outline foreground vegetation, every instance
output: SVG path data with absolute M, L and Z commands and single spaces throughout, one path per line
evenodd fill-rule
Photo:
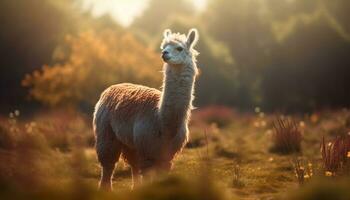
M 162 175 L 151 183 L 147 183 L 131 192 L 130 190 L 131 180 L 129 167 L 121 161 L 115 172 L 113 193 L 104 193 L 96 190 L 100 172 L 93 146 L 94 139 L 90 124 L 90 117 L 70 111 L 53 111 L 23 118 L 18 110 L 6 117 L 2 117 L 0 121 L 0 199 L 159 199 L 322 199 L 343 199 L 349 196 L 349 182 L 345 180 L 349 175 L 349 148 L 343 157 L 328 149 L 328 161 L 325 156 L 323 144 L 330 148 L 338 143 L 327 143 L 341 138 L 346 138 L 350 130 L 350 110 L 327 111 L 301 116 L 292 116 L 266 115 L 257 108 L 255 114 L 236 113 L 227 107 L 212 106 L 195 111 L 191 125 L 191 140 L 182 153 L 176 159 L 173 171 L 168 175 Z M 279 134 L 279 138 L 284 137 L 280 127 L 276 128 L 276 123 L 287 119 L 294 124 L 290 131 L 282 129 L 295 138 L 299 132 L 302 139 L 298 151 L 284 151 L 283 147 L 277 145 L 276 135 Z M 332 156 L 337 155 L 344 160 L 337 162 Z M 333 169 L 328 166 L 338 166 Z

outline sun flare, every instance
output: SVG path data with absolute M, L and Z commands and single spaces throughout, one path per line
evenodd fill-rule
M 109 14 L 114 19 L 120 23 L 121 25 L 126 26 L 130 25 L 135 17 L 141 14 L 143 10 L 148 6 L 149 0 L 83 0 L 83 8 L 86 10 L 90 10 L 94 16 L 100 16 L 105 14 Z M 198 12 L 204 10 L 207 2 L 207 0 L 190 0 L 193 4 Z

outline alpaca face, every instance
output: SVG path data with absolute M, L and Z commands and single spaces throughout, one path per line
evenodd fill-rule
M 162 57 L 163 61 L 168 63 L 171 64 L 177 65 L 184 64 L 188 58 L 189 57 L 188 52 L 186 52 L 184 45 L 179 42 L 177 42 L 175 43 L 166 45 L 165 47 L 162 51 Z
M 162 57 L 163 61 L 171 65 L 182 65 L 186 64 L 190 62 L 198 55 L 197 51 L 193 49 L 198 40 L 198 31 L 195 29 L 191 29 L 188 34 L 187 36 L 183 34 L 177 33 L 173 33 L 168 29 L 164 31 L 164 37 L 163 41 L 161 45 L 162 53 Z

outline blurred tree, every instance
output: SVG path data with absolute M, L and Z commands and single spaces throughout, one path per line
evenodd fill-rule
M 163 28 L 166 22 L 173 17 L 181 16 L 182 17 L 187 17 L 191 18 L 194 14 L 194 8 L 192 4 L 188 1 L 184 0 L 166 0 L 168 1 L 160 0 L 150 0 L 148 6 L 145 10 L 140 16 L 135 18 L 133 23 L 132 23 L 130 28 L 137 34 L 137 36 L 145 40 L 148 40 L 156 35 L 160 37 L 162 32 L 161 28 Z
M 297 14 L 306 14 L 314 12 L 320 4 L 320 0 L 282 0 L 284 1 L 278 0 L 264 0 L 264 5 L 266 9 L 266 12 L 268 12 L 270 22 L 272 22 L 276 20 L 279 21 L 285 21 Z
M 350 75 L 350 59 L 349 55 L 350 49 L 350 43 L 328 21 L 327 16 L 319 15 L 314 15 L 308 23 L 300 21 L 296 22 L 292 31 L 288 33 L 284 39 L 273 51 L 273 58 L 271 64 L 264 68 L 262 86 L 265 107 L 271 110 L 276 108 L 294 111 L 316 109 L 322 107 L 341 107 L 350 105 L 350 94 L 347 89 L 350 84 L 349 73 Z
M 225 43 L 235 59 L 239 72 L 239 80 L 240 84 L 238 92 L 239 98 L 237 106 L 244 108 L 250 108 L 255 105 L 261 103 L 260 85 L 261 79 L 260 72 L 263 66 L 265 66 L 269 63 L 271 50 L 274 44 L 274 38 L 270 28 L 266 12 L 264 12 L 264 5 L 262 1 L 256 0 L 237 0 L 233 1 L 219 0 L 215 0 L 209 1 L 208 10 L 202 15 L 202 20 L 207 23 L 207 29 L 216 39 Z
M 0 3 L 0 53 L 1 57 L 0 62 L 0 111 L 9 112 L 14 107 L 23 109 L 32 106 L 34 102 L 28 102 L 24 100 L 27 95 L 27 91 L 20 84 L 25 74 L 39 68 L 45 63 L 51 64 L 52 60 L 52 55 L 56 56 L 59 51 L 55 48 L 63 42 L 64 36 L 68 33 L 74 33 L 92 28 L 101 29 L 107 27 L 115 29 L 120 29 L 118 25 L 107 16 L 104 16 L 98 19 L 93 18 L 89 13 L 83 13 L 80 9 L 80 0 L 62 0 L 58 1 L 54 0 L 2 0 Z
M 208 10 L 203 15 L 203 21 L 207 22 L 207 29 L 217 39 L 227 44 L 235 60 L 240 73 L 238 77 L 240 84 L 238 91 L 238 106 L 248 108 L 254 105 L 258 104 L 270 110 L 280 109 L 291 110 L 297 110 L 314 109 L 327 106 L 350 106 L 349 95 L 346 91 L 349 84 L 347 76 L 350 72 L 349 65 L 349 59 L 346 52 L 350 52 L 349 45 L 350 36 L 347 30 L 348 15 L 345 10 L 350 7 L 345 0 L 330 1 L 322 0 L 302 0 L 288 1 L 266 0 L 239 0 L 235 1 L 215 0 L 209 2 Z
M 160 87 L 161 77 L 159 71 L 161 67 L 159 56 L 152 50 L 145 47 L 135 40 L 133 36 L 127 33 L 120 34 L 115 31 L 107 30 L 97 32 L 91 31 L 81 33 L 76 36 L 66 36 L 67 51 L 66 60 L 62 63 L 57 63 L 50 66 L 45 66 L 41 69 L 27 75 L 23 81 L 23 85 L 31 88 L 30 93 L 32 97 L 47 105 L 53 106 L 62 105 L 67 106 L 80 104 L 87 105 L 91 108 L 98 98 L 100 94 L 104 89 L 113 84 L 126 81 L 130 82 L 143 84 L 156 87 Z
M 67 0 L 58 2 L 49 0 L 2 0 L 0 3 L 0 53 L 1 57 L 0 62 L 0 102 L 1 108 L 11 109 L 10 105 L 14 106 L 23 102 L 26 92 L 20 85 L 20 82 L 26 72 L 32 71 L 36 67 L 42 65 L 42 63 L 50 63 L 52 52 L 63 33 L 74 29 L 74 16 L 67 13 L 72 13 L 72 3 L 66 4 Z
M 330 14 L 344 29 L 347 33 L 350 33 L 350 24 L 349 15 L 350 5 L 350 1 L 346 0 L 334 0 L 330 1 L 326 0 L 322 0 L 322 4 L 324 7 Z
M 199 63 L 202 74 L 198 80 L 197 93 L 197 105 L 214 104 L 223 104 L 232 105 L 245 109 L 250 109 L 257 104 L 271 110 L 279 109 L 296 110 L 333 106 L 350 106 L 349 93 L 346 91 L 350 80 L 347 76 L 350 72 L 348 55 L 350 39 L 349 9 L 350 5 L 348 0 L 234 0 L 209 0 L 207 8 L 201 15 L 197 15 L 189 1 L 183 0 L 150 0 L 148 7 L 134 22 L 129 29 L 123 29 L 107 15 L 97 19 L 92 17 L 90 13 L 81 12 L 79 4 L 82 0 L 2 0 L 0 4 L 0 51 L 1 55 L 0 68 L 0 108 L 22 103 L 25 93 L 19 83 L 25 74 L 34 70 L 46 63 L 48 66 L 27 76 L 23 84 L 31 88 L 31 96 L 49 105 L 84 102 L 90 105 L 107 85 L 120 81 L 137 82 L 157 87 L 161 76 L 153 71 L 161 64 L 158 55 L 154 55 L 155 49 L 149 50 L 145 46 L 155 47 L 158 51 L 162 30 L 171 27 L 174 31 L 187 32 L 189 28 L 199 27 L 201 38 L 197 48 L 200 52 Z M 92 87 L 83 83 L 88 80 L 96 86 Z M 67 33 L 72 35 L 64 43 L 64 37 Z M 136 61 L 142 52 L 150 52 L 140 56 L 142 60 Z M 146 68 L 135 68 L 144 64 Z M 128 56 L 117 57 L 120 54 Z M 128 31 L 133 32 L 131 37 Z

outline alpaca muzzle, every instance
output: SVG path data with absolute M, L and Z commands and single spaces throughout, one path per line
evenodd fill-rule
M 163 61 L 167 61 L 170 60 L 169 52 L 167 51 L 163 51 L 162 54 L 162 56 L 161 56 L 163 60 Z

